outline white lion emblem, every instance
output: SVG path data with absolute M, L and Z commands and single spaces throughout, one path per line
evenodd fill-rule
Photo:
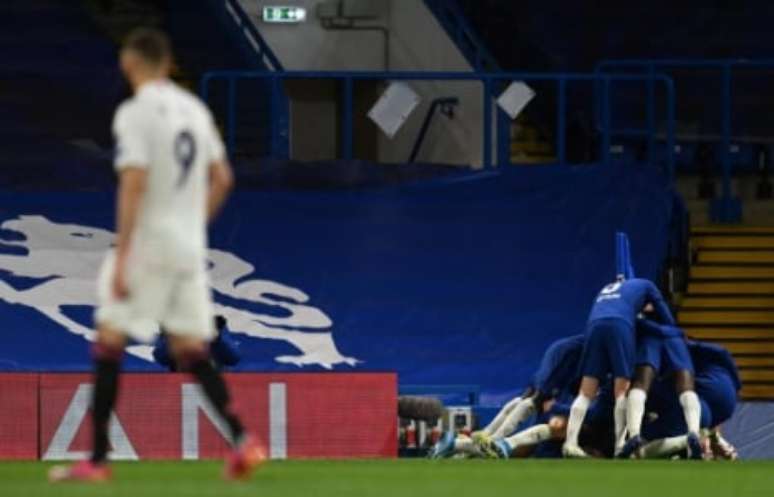
M 57 224 L 42 216 L 24 215 L 4 222 L 0 228 L 22 234 L 26 239 L 18 241 L 0 241 L 0 245 L 24 247 L 27 255 L 0 255 L 0 268 L 16 276 L 45 279 L 42 283 L 25 290 L 17 290 L 0 279 L 0 298 L 10 303 L 26 305 L 34 308 L 72 333 L 83 336 L 86 340 L 93 340 L 94 331 L 67 317 L 62 311 L 62 306 L 73 305 L 96 306 L 96 279 L 98 270 L 105 253 L 113 244 L 114 234 L 107 230 L 75 224 Z M 272 281 L 245 278 L 253 274 L 255 267 L 233 254 L 212 248 L 208 255 L 213 290 L 229 297 L 285 309 L 284 317 L 270 316 L 216 303 L 215 311 L 226 316 L 231 331 L 257 338 L 286 341 L 298 350 L 300 354 L 275 357 L 277 362 L 299 366 L 316 365 L 329 369 L 338 364 L 356 365 L 359 361 L 355 358 L 343 356 L 338 350 L 332 336 L 332 320 L 321 310 L 308 304 L 309 298 L 303 291 Z M 128 353 L 152 362 L 151 347 L 146 345 L 128 347 Z

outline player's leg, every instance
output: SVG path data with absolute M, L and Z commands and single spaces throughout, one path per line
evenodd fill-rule
M 614 377 L 614 384 L 614 447 L 615 453 L 620 453 L 624 446 L 626 433 L 626 406 L 627 400 L 626 395 L 630 385 L 630 381 L 628 377 Z
M 629 438 L 636 440 L 632 443 L 638 444 L 637 439 L 640 435 L 643 416 L 648 393 L 657 373 L 661 366 L 662 344 L 661 338 L 648 335 L 638 337 L 636 348 L 636 366 L 631 388 L 627 396 L 627 433 Z
M 688 444 L 688 438 L 685 434 L 679 436 L 671 437 L 654 440 L 643 445 L 641 451 L 642 458 L 652 459 L 657 458 L 669 458 L 679 453 L 683 453 L 687 450 Z
M 503 420 L 494 432 L 490 433 L 492 438 L 502 438 L 514 432 L 518 427 L 522 423 L 536 412 L 536 402 L 540 401 L 537 394 L 524 398 L 522 398 L 518 404 L 513 408 Z
M 117 399 L 120 368 L 126 341 L 125 335 L 113 329 L 107 325 L 102 325 L 98 327 L 97 338 L 92 350 L 95 369 L 92 405 L 93 441 L 93 450 L 90 460 L 97 465 L 106 462 L 109 447 L 108 429 L 110 417 Z
M 109 450 L 109 421 L 118 396 L 119 377 L 122 359 L 127 340 L 126 335 L 132 328 L 136 302 L 136 292 L 131 292 L 128 299 L 118 300 L 112 295 L 112 280 L 114 268 L 114 257 L 111 252 L 106 258 L 101 267 L 97 283 L 99 306 L 95 314 L 95 320 L 98 324 L 96 338 L 92 348 L 92 355 L 94 366 L 94 381 L 92 401 L 92 453 L 89 460 L 69 467 L 57 466 L 51 468 L 48 476 L 51 481 L 75 480 L 82 481 L 102 481 L 110 478 L 110 472 L 106 463 Z
M 656 370 L 651 365 L 643 364 L 636 367 L 635 374 L 631 387 L 628 394 L 627 409 L 627 430 L 630 437 L 639 436 L 648 392 L 656 375 Z
M 511 414 L 515 411 L 517 412 L 517 416 L 521 417 L 521 412 L 530 409 L 527 407 L 533 403 L 530 400 L 534 392 L 533 388 L 530 388 L 520 396 L 516 397 L 508 402 L 498 413 L 490 423 L 479 432 L 481 435 L 490 437 L 497 433 L 506 421 L 508 421 Z
M 223 418 L 229 428 L 231 437 L 231 444 L 236 445 L 242 440 L 244 433 L 243 425 L 236 415 L 231 412 L 230 407 L 231 399 L 226 385 L 221 374 L 212 363 L 210 356 L 208 343 L 200 339 L 179 334 L 170 334 L 169 339 L 170 349 L 176 361 L 180 366 L 181 371 L 187 372 L 194 376 L 201 386 L 205 394 L 218 414 Z
M 585 457 L 585 454 L 579 445 L 578 438 L 587 412 L 593 398 L 597 395 L 599 387 L 599 381 L 596 376 L 583 376 L 578 395 L 573 402 L 570 409 L 570 413 L 567 425 L 567 434 L 563 449 L 563 454 L 567 457 Z
M 205 273 L 183 278 L 177 282 L 170 304 L 161 320 L 162 326 L 167 330 L 170 350 L 181 370 L 190 373 L 196 379 L 215 410 L 228 426 L 231 444 L 233 451 L 227 461 L 226 474 L 229 478 L 243 478 L 249 476 L 251 470 L 265 458 L 264 450 L 255 438 L 246 435 L 244 427 L 240 419 L 232 410 L 230 394 L 223 377 L 211 361 L 209 343 L 215 336 L 212 319 L 210 295 Z
M 637 453 L 642 444 L 640 435 L 647 397 L 647 393 L 650 389 L 656 374 L 654 367 L 649 364 L 642 364 L 636 367 L 633 381 L 627 396 L 626 407 L 626 431 L 629 439 L 622 446 L 619 440 L 616 441 L 616 446 L 619 457 L 628 458 Z
M 617 454 L 623 449 L 626 433 L 626 422 L 627 394 L 631 384 L 630 380 L 633 375 L 636 356 L 635 333 L 622 322 L 616 327 L 610 331 L 605 342 L 611 370 L 614 380 L 613 390 L 614 398 L 614 450 Z
M 608 355 L 606 342 L 608 334 L 607 326 L 603 323 L 593 322 L 589 326 L 583 350 L 579 362 L 579 370 L 582 377 L 578 394 L 571 405 L 567 428 L 567 436 L 561 452 L 567 457 L 587 457 L 580 447 L 578 437 L 591 402 L 598 393 L 600 380 L 606 377 L 611 368 L 610 359 Z

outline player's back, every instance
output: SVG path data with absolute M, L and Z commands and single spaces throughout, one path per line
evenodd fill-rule
M 628 322 L 634 328 L 635 318 L 652 295 L 660 294 L 654 284 L 648 280 L 635 278 L 609 284 L 602 289 L 596 298 L 589 317 L 589 322 L 601 319 L 620 319 Z
M 179 270 L 192 269 L 205 262 L 208 169 L 212 160 L 222 156 L 222 146 L 215 132 L 210 113 L 196 97 L 169 81 L 155 81 L 143 85 L 137 94 L 122 105 L 117 112 L 114 125 L 119 143 L 117 166 L 136 165 L 147 167 L 147 183 L 137 223 L 137 229 L 133 245 L 144 260 L 154 262 L 161 266 Z

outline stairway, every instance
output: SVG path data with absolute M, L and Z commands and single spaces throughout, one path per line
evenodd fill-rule
M 726 347 L 735 357 L 743 384 L 741 395 L 744 399 L 774 399 L 774 227 L 702 227 L 692 229 L 691 238 L 692 263 L 687 291 L 679 306 L 678 321 L 690 338 L 715 342 Z

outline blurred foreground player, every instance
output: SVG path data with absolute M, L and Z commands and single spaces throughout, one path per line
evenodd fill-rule
M 580 361 L 580 373 L 582 377 L 578 395 L 572 404 L 567 429 L 567 435 L 563 450 L 565 457 L 588 457 L 578 444 L 578 437 L 590 404 L 599 391 L 599 385 L 611 373 L 613 377 L 614 409 L 614 432 L 616 453 L 623 447 L 626 427 L 626 394 L 629 388 L 635 360 L 635 319 L 644 309 L 651 306 L 661 321 L 667 324 L 675 324 L 672 314 L 657 287 L 651 281 L 636 278 L 627 280 L 621 279 L 604 287 L 596 298 L 587 323 L 586 340 Z
M 172 57 L 169 41 L 165 35 L 154 30 L 140 29 L 130 34 L 120 53 L 121 68 L 134 91 L 134 96 L 120 106 L 115 115 L 113 129 L 117 142 L 116 166 L 119 176 L 116 249 L 105 259 L 98 282 L 100 304 L 95 316 L 97 335 L 93 350 L 96 371 L 93 404 L 93 451 L 90 459 L 69 467 L 54 467 L 49 475 L 51 480 L 103 481 L 111 477 L 106 461 L 108 452 L 108 421 L 116 400 L 121 359 L 128 337 L 144 342 L 153 341 L 157 322 L 168 331 L 170 348 L 178 364 L 197 379 L 212 405 L 228 426 L 232 451 L 227 460 L 226 477 L 245 478 L 264 457 L 262 448 L 244 430 L 241 422 L 231 411 L 228 391 L 222 377 L 209 360 L 208 342 L 213 338 L 211 302 L 206 270 L 207 223 L 221 207 L 233 183 L 232 174 L 210 113 L 199 100 L 168 80 Z

